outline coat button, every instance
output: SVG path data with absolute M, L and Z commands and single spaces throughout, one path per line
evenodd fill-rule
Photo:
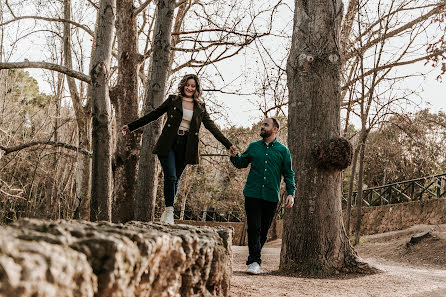
M 176 107 L 174 107 L 174 110 L 176 110 Z
M 173 118 L 173 115 L 169 116 L 172 118 Z
M 198 132 L 196 132 L 195 135 L 198 135 Z
M 169 127 L 172 125 L 168 124 L 168 128 Z

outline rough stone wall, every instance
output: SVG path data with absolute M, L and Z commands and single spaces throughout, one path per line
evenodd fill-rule
M 371 207 L 364 207 L 362 210 L 363 213 L 361 227 L 361 235 L 375 234 L 403 229 L 418 224 L 446 224 L 446 199 L 443 198 L 420 201 L 416 201 L 404 203 Z M 356 208 L 353 208 L 351 222 L 356 222 Z M 355 226 L 351 226 L 352 231 Z
M 174 221 L 178 224 L 185 224 L 195 226 L 203 226 L 216 227 L 220 226 L 230 228 L 234 229 L 233 230 L 232 244 L 235 245 L 247 245 L 246 235 L 245 234 L 244 238 L 241 238 L 243 232 L 244 224 L 243 222 L 224 222 L 202 221 L 197 221 L 185 220 L 183 221 L 177 220 Z M 245 239 L 244 241 L 241 239 Z
M 158 297 L 213 296 L 228 296 L 232 271 L 232 229 L 223 227 L 215 228 L 180 225 L 167 226 L 154 223 L 131 222 L 126 224 L 97 223 L 74 221 L 46 221 L 30 219 L 24 219 L 7 226 L 0 227 L 0 296 L 46 297 L 75 296 L 154 296 Z

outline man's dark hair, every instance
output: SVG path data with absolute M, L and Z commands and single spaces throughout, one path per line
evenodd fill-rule
M 280 125 L 277 119 L 273 117 L 269 118 L 273 121 L 273 125 L 279 129 L 280 127 Z

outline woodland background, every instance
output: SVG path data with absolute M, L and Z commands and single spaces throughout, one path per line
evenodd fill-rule
M 56 219 L 82 217 L 81 202 L 88 199 L 90 168 L 87 160 L 91 158 L 90 128 L 91 108 L 88 79 L 81 75 L 89 72 L 97 24 L 98 0 L 61 0 L 29 1 L 1 0 L 0 13 L 1 42 L 0 47 L 0 146 L 0 222 L 9 222 L 23 216 Z M 430 98 L 419 98 L 419 87 L 406 83 L 414 77 L 422 78 L 430 71 L 441 81 L 445 73 L 445 1 L 392 0 L 388 1 L 351 1 L 345 3 L 345 16 L 341 32 L 342 72 L 342 132 L 354 145 L 356 162 L 363 162 L 363 170 L 354 165 L 344 171 L 344 192 L 388 183 L 446 172 L 446 113 L 419 107 Z M 172 28 L 171 46 L 165 94 L 174 92 L 179 79 L 184 73 L 193 72 L 200 76 L 205 90 L 204 100 L 227 137 L 242 151 L 253 141 L 257 140 L 262 116 L 278 116 L 282 127 L 278 140 L 287 145 L 287 108 L 286 59 L 290 50 L 292 18 L 284 19 L 291 11 L 291 1 L 250 1 L 195 0 L 176 2 Z M 154 38 L 154 28 L 157 16 L 155 1 L 129 1 L 132 9 L 137 48 L 134 94 L 119 94 L 121 83 L 129 78 L 120 72 L 123 67 L 123 42 L 118 42 L 131 26 L 118 20 L 114 34 L 109 86 L 112 114 L 113 180 L 113 202 L 122 198 L 120 148 L 128 148 L 138 155 L 140 139 L 137 135 L 131 144 L 121 139 L 119 127 L 146 111 Z M 230 163 L 225 149 L 203 128 L 201 132 L 201 165 L 188 167 L 183 176 L 175 209 L 199 213 L 204 210 L 243 211 L 242 191 L 248 170 L 236 170 Z M 234 126 L 224 103 L 226 96 L 233 96 L 258 111 L 258 121 L 249 127 Z M 131 107 L 137 111 L 124 117 L 117 98 L 135 97 Z M 162 174 L 157 169 L 156 214 L 162 210 Z M 411 72 L 402 66 L 425 62 L 423 72 Z M 223 75 L 228 67 L 237 69 L 238 77 L 228 79 Z M 40 68 L 47 70 L 33 76 L 23 68 Z M 118 214 L 115 221 L 127 221 L 134 213 Z M 358 158 L 360 143 L 366 143 L 363 161 Z M 44 82 L 50 87 L 44 92 L 38 88 Z M 32 60 L 38 56 L 39 64 Z

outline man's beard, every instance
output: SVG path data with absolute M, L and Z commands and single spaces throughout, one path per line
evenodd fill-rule
M 260 135 L 263 139 L 267 138 L 272 135 L 272 131 L 267 131 L 262 129 L 260 133 Z

